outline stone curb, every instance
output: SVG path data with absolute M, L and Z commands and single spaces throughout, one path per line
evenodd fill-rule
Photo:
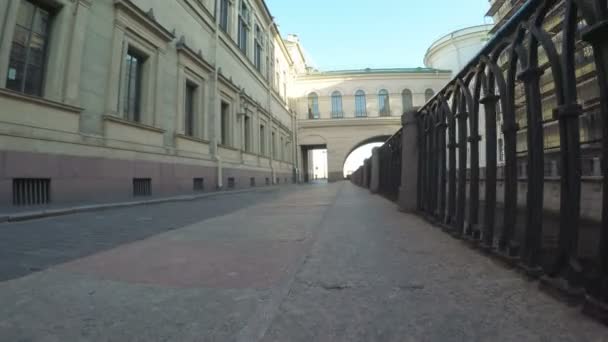
M 63 208 L 52 209 L 24 212 L 12 214 L 0 214 L 0 223 L 14 222 L 18 222 L 56 216 L 61 216 L 78 213 L 130 207 L 165 203 L 172 202 L 179 202 L 192 201 L 209 197 L 260 191 L 278 188 L 279 186 L 269 186 L 261 188 L 211 192 L 198 195 L 186 195 L 148 200 L 123 202 L 99 204 L 87 205 Z

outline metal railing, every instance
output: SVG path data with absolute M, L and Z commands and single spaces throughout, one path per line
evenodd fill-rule
M 519 267 L 529 276 L 540 279 L 542 287 L 552 289 L 572 300 L 585 299 L 584 311 L 594 313 L 608 323 L 608 37 L 608 3 L 604 0 L 528 0 L 494 36 L 478 55 L 440 91 L 416 112 L 417 157 L 401 160 L 401 142 L 408 131 L 404 127 L 376 152 L 374 157 L 352 175 L 353 182 L 400 201 L 399 185 L 406 180 L 401 167 L 417 167 L 417 208 L 420 213 L 455 236 L 469 240 L 481 249 Z M 603 160 L 600 179 L 595 179 L 601 186 L 603 204 L 596 223 L 581 220 L 581 209 L 585 202 L 581 200 L 582 158 L 593 158 L 594 153 Z M 596 103 L 589 110 L 600 112 L 599 141 L 581 144 L 579 118 L 589 109 L 582 103 Z M 560 182 L 558 208 L 551 214 L 547 209 L 545 164 L 551 158 L 556 158 L 560 173 L 550 181 Z M 548 121 L 543 116 L 547 105 L 543 100 L 551 97 L 554 126 L 558 126 L 560 148 L 549 148 L 545 137 Z M 559 5 L 564 7 L 561 31 L 545 30 L 547 14 Z M 592 101 L 580 98 L 581 83 L 588 86 L 590 78 L 597 90 L 597 98 Z M 583 50 L 596 66 L 590 73 L 582 68 L 577 52 Z M 547 74 L 552 77 L 553 89 L 548 93 L 541 88 L 541 77 Z M 518 163 L 525 168 L 525 177 L 518 177 Z M 498 165 L 497 155 L 504 153 L 504 165 Z M 588 236 L 581 240 L 582 227 Z M 526 196 L 517 196 L 522 189 Z M 502 178 L 496 177 L 500 168 Z

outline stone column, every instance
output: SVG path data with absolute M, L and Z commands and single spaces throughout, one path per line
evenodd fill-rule
M 418 172 L 418 129 L 415 111 L 409 111 L 402 115 L 402 123 L 403 129 L 401 137 L 402 139 L 402 154 L 401 183 L 398 202 L 399 209 L 404 212 L 415 212 L 417 208 L 417 194 Z
M 375 147 L 372 151 L 371 164 L 371 172 L 370 191 L 373 193 L 378 193 L 379 189 L 380 166 L 379 148 Z

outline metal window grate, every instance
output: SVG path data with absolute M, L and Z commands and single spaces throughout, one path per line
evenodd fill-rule
M 233 177 L 229 177 L 228 180 L 228 189 L 234 189 L 235 187 L 235 178 Z
M 194 178 L 193 181 L 193 190 L 196 191 L 204 191 L 204 178 Z
M 256 181 L 255 177 L 251 177 L 250 180 L 250 185 L 251 187 L 255 187 L 256 185 Z
M 280 184 L 280 179 L 278 176 L 276 179 L 276 184 Z
M 50 191 L 50 187 L 51 179 L 13 179 L 13 204 L 17 206 L 38 205 L 48 204 L 51 200 Z
M 134 178 L 133 181 L 133 195 L 136 196 L 151 196 L 152 192 L 151 189 L 152 184 L 151 183 L 151 178 Z
M 266 185 L 270 185 L 270 180 L 267 176 L 265 179 L 265 183 Z

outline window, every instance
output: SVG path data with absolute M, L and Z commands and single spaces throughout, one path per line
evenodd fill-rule
M 366 95 L 364 91 L 362 90 L 358 90 L 355 94 L 355 116 L 358 117 L 364 117 L 367 115 L 366 110 Z
M 402 101 L 403 111 L 404 113 L 413 109 L 413 99 L 412 92 L 408 89 L 404 89 L 402 93 Z
M 428 102 L 435 94 L 434 90 L 429 88 L 430 89 L 426 89 L 425 94 L 425 101 Z
M 219 24 L 220 28 L 226 32 L 228 31 L 229 23 L 229 12 L 230 0 L 220 0 L 220 13 Z
M 265 131 L 265 127 L 264 125 L 260 125 L 260 154 L 262 155 L 266 155 L 266 142 Z
M 342 103 L 342 96 L 340 92 L 338 91 L 334 91 L 331 96 L 332 110 L 332 118 L 342 118 L 343 116 Z
M 319 119 L 320 115 L 319 110 L 319 102 L 318 95 L 315 93 L 310 93 L 308 97 L 308 105 L 309 119 Z
M 49 38 L 51 13 L 45 9 L 34 4 L 29 1 L 21 1 L 17 18 L 17 22 L 14 33 L 10 55 L 6 88 L 34 96 L 42 96 L 43 79 L 46 60 L 46 51 Z
M 379 112 L 380 116 L 389 116 L 390 114 L 389 94 L 387 90 L 383 89 L 379 91 L 378 98 Z
M 277 157 L 276 141 L 275 132 L 272 132 L 271 135 L 271 139 L 272 153 L 273 159 L 276 159 Z
M 244 119 L 244 148 L 246 152 L 251 152 L 251 119 L 247 116 L 245 116 Z
M 238 38 L 238 45 L 241 50 L 247 55 L 247 48 L 250 20 L 250 11 L 248 6 L 245 1 L 241 0 L 241 4 L 239 12 Z
M 254 64 L 257 70 L 261 72 L 262 72 L 262 64 L 263 58 L 262 53 L 263 55 L 264 39 L 263 34 L 259 26 L 256 23 L 255 28 L 255 33 L 254 56 Z
M 194 83 L 186 82 L 185 101 L 185 135 L 190 136 L 195 136 L 195 99 L 197 91 L 197 87 Z
M 284 70 L 283 72 L 283 96 L 286 101 L 287 98 L 287 74 Z
M 126 118 L 132 121 L 139 122 L 141 121 L 141 101 L 142 85 L 143 67 L 146 58 L 141 54 L 129 48 L 126 57 L 123 107 L 124 113 Z
M 280 143 L 278 149 L 279 149 L 278 154 L 280 156 L 278 156 L 280 160 L 284 160 L 284 148 L 283 150 L 284 145 L 284 141 L 283 137 L 280 137 Z
M 221 131 L 220 144 L 223 145 L 228 146 L 229 144 L 230 132 L 229 128 L 230 124 L 230 106 L 227 102 L 221 101 Z

